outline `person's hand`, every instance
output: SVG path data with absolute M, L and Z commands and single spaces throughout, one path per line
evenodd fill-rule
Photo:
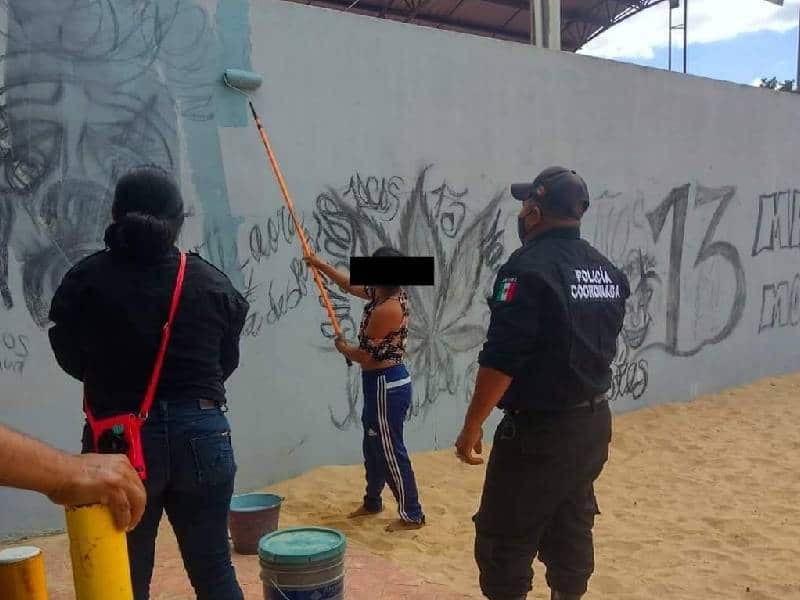
M 313 267 L 317 269 L 321 269 L 326 265 L 325 261 L 320 258 L 314 253 L 304 256 L 304 262 L 309 266 Z
M 341 335 L 336 337 L 334 343 L 336 348 L 340 353 L 345 354 L 345 350 L 347 346 L 347 340 Z
M 55 504 L 74 506 L 99 503 L 109 507 L 118 528 L 124 531 L 130 531 L 139 523 L 144 511 L 146 500 L 146 491 L 139 476 L 125 455 L 121 454 L 104 454 L 91 453 L 70 457 L 71 461 L 63 482 L 57 485 L 47 496 Z
M 473 453 L 480 455 L 482 452 L 482 427 L 475 428 L 465 426 L 459 435 L 455 444 L 456 450 L 456 454 L 462 462 L 472 465 L 478 465 L 484 463 L 483 459 L 473 455 Z

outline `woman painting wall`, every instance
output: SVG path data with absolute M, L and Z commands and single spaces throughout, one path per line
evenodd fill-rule
M 363 449 L 366 474 L 366 491 L 362 505 L 350 516 L 360 516 L 378 513 L 383 509 L 381 496 L 384 486 L 388 484 L 398 503 L 400 521 L 388 528 L 417 528 L 425 524 L 425 517 L 419 501 L 416 480 L 403 437 L 404 422 L 411 405 L 412 392 L 411 379 L 404 362 L 409 313 L 407 296 L 401 287 L 374 287 L 351 285 L 348 275 L 339 271 L 313 254 L 305 260 L 330 278 L 343 290 L 357 297 L 368 300 L 360 326 L 358 346 L 352 346 L 342 338 L 336 338 L 336 348 L 340 353 L 361 365 L 364 402 L 362 421 L 364 434 Z M 388 247 L 378 249 L 372 256 L 402 256 L 398 251 Z

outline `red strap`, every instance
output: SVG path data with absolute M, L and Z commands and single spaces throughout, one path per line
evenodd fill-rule
M 161 342 L 142 405 L 139 414 L 139 418 L 146 419 L 155 398 L 157 388 L 166 352 L 170 337 L 175 315 L 176 314 L 183 287 L 187 257 L 185 253 L 181 252 L 179 265 L 168 318 L 163 327 Z

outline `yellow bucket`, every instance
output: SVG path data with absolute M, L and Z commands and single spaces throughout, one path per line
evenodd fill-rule
M 100 504 L 80 507 L 67 507 L 66 512 L 66 519 L 73 573 L 76 600 L 133 600 L 126 534 L 116 528 L 111 514 L 108 508 Z
M 4 600 L 48 600 L 43 557 L 41 549 L 31 546 L 10 547 L 0 552 L 0 597 Z

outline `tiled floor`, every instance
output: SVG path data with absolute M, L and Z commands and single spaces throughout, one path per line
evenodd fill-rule
M 346 556 L 346 600 L 467 600 L 474 597 L 456 593 L 441 585 L 428 581 L 417 573 L 404 571 L 392 562 L 369 553 L 366 549 L 350 544 Z M 156 559 L 156 569 L 154 574 L 151 600 L 194 600 L 194 595 L 183 567 L 174 537 L 167 526 L 160 531 Z M 32 545 L 42 548 L 44 555 L 50 600 L 74 600 L 68 543 L 65 534 L 16 542 L 10 545 Z M 262 600 L 264 596 L 259 575 L 260 570 L 258 557 L 234 554 L 234 561 L 239 581 L 243 589 L 246 600 Z

